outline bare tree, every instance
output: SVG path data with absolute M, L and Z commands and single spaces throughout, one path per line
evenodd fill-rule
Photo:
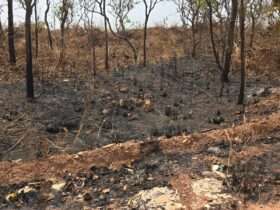
M 229 82 L 228 73 L 229 75 L 231 63 L 231 59 L 233 48 L 234 40 L 235 26 L 238 10 L 238 0 L 232 0 L 231 3 L 231 14 L 229 26 L 227 36 L 227 42 L 225 55 L 224 66 L 221 78 L 222 83 L 227 82 Z
M 138 52 L 132 41 L 130 40 L 130 36 L 128 31 L 127 29 L 127 25 L 130 21 L 128 16 L 130 11 L 132 10 L 137 2 L 134 0 L 111 0 L 109 4 L 109 6 L 111 10 L 111 12 L 115 18 L 115 24 L 116 32 L 113 31 L 109 18 L 107 18 L 109 27 L 112 34 L 116 37 L 126 42 L 126 43 L 131 50 L 133 54 L 134 62 L 137 63 L 138 57 Z
M 104 22 L 105 40 L 105 69 L 108 70 L 109 68 L 109 41 L 108 26 L 107 7 L 106 0 L 82 0 L 84 4 L 84 8 L 87 10 L 93 12 L 91 13 L 99 14 L 102 18 L 103 16 Z
M 92 2 L 85 0 L 84 0 L 80 2 L 80 6 L 83 12 L 82 20 L 84 20 L 84 27 L 88 34 L 88 41 L 91 53 L 91 68 L 93 75 L 93 77 L 94 81 L 97 73 L 96 56 L 96 35 L 94 31 L 95 30 L 94 25 L 94 12 L 91 10 L 95 7 L 91 7 L 94 5 L 95 6 L 97 5 L 95 4 L 92 5 Z
M 44 18 L 45 24 L 47 28 L 48 38 L 48 43 L 50 48 L 53 49 L 53 43 L 52 36 L 48 20 L 48 15 L 50 8 L 50 0 L 46 0 L 46 9 L 44 14 Z
M 9 55 L 9 61 L 12 65 L 16 64 L 16 54 L 14 40 L 14 29 L 13 12 L 13 0 L 8 0 L 8 37 Z
M 67 20 L 72 16 L 73 5 L 73 1 L 71 0 L 62 0 L 60 5 L 58 8 L 58 9 L 55 14 L 58 18 L 60 22 L 60 50 L 59 65 L 63 62 L 65 50 L 65 32 Z
M 238 104 L 244 104 L 245 80 L 245 63 L 246 59 L 245 48 L 245 20 L 246 10 L 244 2 L 244 0 L 240 0 L 239 18 L 240 32 L 240 38 L 241 42 L 240 53 L 241 66 L 240 71 L 241 76 L 240 91 L 238 100 Z
M 147 64 L 147 35 L 148 23 L 150 16 L 152 12 L 155 8 L 158 3 L 164 1 L 162 0 L 142 0 L 144 4 L 145 8 L 145 12 L 144 29 L 143 47 L 143 65 L 146 66 Z
M 20 1 L 22 5 L 25 10 L 25 40 L 26 60 L 26 95 L 28 99 L 33 99 L 34 97 L 33 75 L 32 53 L 32 38 L 31 21 L 32 11 L 34 7 L 36 2 L 35 1 L 37 0 L 20 0 Z
M 252 48 L 253 47 L 255 34 L 256 26 L 258 19 L 260 18 L 263 7 L 263 0 L 251 0 L 248 2 L 249 6 L 249 10 L 248 14 L 251 22 L 250 42 L 249 43 L 250 48 Z
M 174 1 L 177 6 L 177 10 L 180 14 L 180 17 L 183 24 L 183 27 L 187 29 L 189 24 L 191 28 L 192 47 L 192 51 L 191 53 L 192 57 L 195 57 L 196 55 L 196 50 L 197 46 L 199 43 L 196 36 L 197 35 L 199 20 L 200 22 L 200 15 L 201 17 L 200 10 L 202 5 L 202 1 L 200 0 L 174 0 Z

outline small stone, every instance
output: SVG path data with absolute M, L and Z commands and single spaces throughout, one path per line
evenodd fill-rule
M 111 191 L 109 190 L 111 189 L 107 188 L 103 190 L 102 191 L 103 194 L 107 194 Z
M 210 153 L 216 154 L 216 155 L 221 153 L 222 152 L 220 148 L 218 147 L 210 147 L 206 150 Z
M 66 183 L 64 182 L 58 182 L 60 183 L 53 184 L 51 188 L 52 189 L 56 191 L 60 191 L 65 187 Z
M 149 112 L 153 111 L 153 105 L 151 101 L 152 100 L 146 99 L 144 102 L 144 106 L 143 107 L 145 112 Z
M 54 124 L 55 123 L 51 123 L 47 125 L 46 130 L 48 133 L 55 134 L 59 133 L 59 129 L 58 125 Z
M 109 109 L 103 109 L 102 112 L 103 115 L 109 115 L 111 112 L 111 110 Z
M 127 191 L 128 187 L 129 186 L 125 185 L 123 187 L 123 191 Z
M 10 193 L 5 197 L 6 199 L 6 201 L 11 202 L 13 202 L 17 200 L 18 198 L 17 193 L 13 192 L 14 193 Z
M 122 87 L 118 90 L 122 93 L 127 93 L 128 91 L 128 87 Z
M 108 129 L 108 130 L 113 128 L 112 122 L 109 120 L 104 120 L 102 127 L 102 128 L 107 129 Z
M 83 199 L 86 201 L 88 201 L 92 200 L 92 195 L 91 197 L 90 193 L 86 193 L 83 195 Z

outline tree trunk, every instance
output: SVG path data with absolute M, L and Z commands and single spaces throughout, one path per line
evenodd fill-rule
M 235 28 L 235 24 L 237 16 L 238 10 L 238 0 L 232 0 L 232 5 L 230 22 L 228 30 L 227 40 L 227 44 L 226 48 L 225 57 L 224 66 L 221 78 L 222 82 L 229 82 L 228 73 L 229 75 L 231 63 L 231 59 L 233 48 L 234 38 Z
M 244 104 L 245 80 L 245 58 L 245 36 L 245 9 L 244 0 L 240 0 L 240 10 L 239 14 L 240 32 L 241 46 L 240 53 L 241 65 L 240 72 L 241 80 L 240 87 L 240 91 L 238 100 L 238 104 Z
M 109 47 L 108 32 L 107 21 L 106 6 L 106 0 L 103 0 L 103 7 L 104 21 L 105 37 L 105 69 L 108 70 L 109 70 Z
M 144 31 L 143 46 L 143 66 L 146 67 L 147 63 L 147 46 L 146 48 L 147 40 L 147 30 L 148 20 L 149 16 L 146 16 L 145 21 L 144 27 Z
M 35 0 L 34 8 L 35 22 L 35 56 L 37 59 L 38 55 L 39 47 L 38 32 L 38 21 L 37 6 L 37 2 L 39 1 Z
M 195 24 L 195 20 L 193 20 L 192 23 L 191 27 L 192 35 L 192 52 L 191 54 L 193 58 L 196 57 L 196 44 L 197 46 L 196 39 L 196 31 Z
M 48 14 L 50 7 L 50 1 L 48 0 L 46 0 L 46 6 L 47 6 L 45 11 L 44 18 L 45 24 L 47 28 L 48 38 L 48 43 L 50 48 L 53 49 L 53 44 L 51 32 L 50 27 L 48 21 Z
M 4 46 L 3 41 L 4 43 L 4 32 L 1 19 L 0 20 L 0 48 L 3 48 Z
M 211 42 L 212 48 L 216 63 L 221 72 L 223 71 L 223 69 L 221 65 L 219 55 L 217 51 L 214 37 L 213 24 L 213 10 L 212 6 L 211 1 L 207 0 L 207 2 L 209 9 L 209 26 Z
M 32 62 L 32 46 L 31 27 L 31 22 L 32 8 L 31 3 L 27 3 L 26 7 L 25 24 L 25 36 L 26 46 L 25 44 L 26 52 L 26 82 L 27 98 L 32 99 L 34 98 L 33 76 L 33 72 L 32 67 L 33 67 Z
M 252 25 L 251 26 L 250 42 L 249 44 L 250 48 L 253 48 L 255 33 L 255 25 L 256 25 L 255 21 L 256 23 L 255 19 L 254 14 L 251 14 Z
M 69 9 L 67 5 L 67 0 L 63 0 L 62 3 L 62 11 L 60 23 L 60 54 L 59 61 L 58 65 L 59 65 L 63 64 L 64 59 L 65 47 L 65 26 L 68 16 Z M 64 69 L 64 64 L 63 66 Z
M 13 14 L 13 0 L 8 0 L 8 37 L 9 55 L 9 61 L 12 65 L 16 64 L 16 55 L 14 41 L 14 31 Z

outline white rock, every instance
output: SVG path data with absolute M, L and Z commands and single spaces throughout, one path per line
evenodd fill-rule
M 180 200 L 179 196 L 174 190 L 170 189 L 167 187 L 155 187 L 155 188 L 148 190 L 143 190 L 141 191 L 130 199 L 128 205 L 132 208 L 136 208 L 141 210 L 148 209 L 159 209 L 174 210 L 178 210 L 185 209 L 184 205 L 180 202 Z

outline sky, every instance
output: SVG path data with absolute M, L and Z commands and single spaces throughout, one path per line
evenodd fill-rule
M 158 4 L 153 11 L 150 18 L 149 26 L 155 26 L 164 24 L 169 26 L 172 25 L 176 25 L 180 24 L 180 20 L 178 15 L 176 11 L 176 7 L 174 3 L 170 1 L 165 1 Z M 144 7 L 143 3 L 139 3 L 130 13 L 130 18 L 134 24 L 133 25 L 139 26 L 144 24 Z M 24 11 L 21 7 L 17 2 L 17 0 L 15 0 L 14 7 L 14 20 L 15 24 L 24 23 Z M 1 16 L 0 15 L 1 21 L 7 24 L 7 15 L 6 0 L 0 0 L 0 5 L 4 5 L 2 9 Z M 43 20 L 44 13 L 45 7 L 45 0 L 39 0 L 38 11 L 40 20 Z M 100 17 L 96 17 L 95 25 L 102 26 L 103 21 Z M 53 18 L 52 11 L 49 14 L 49 19 L 51 26 L 54 23 Z M 51 0 L 51 2 L 57 2 L 60 0 Z

